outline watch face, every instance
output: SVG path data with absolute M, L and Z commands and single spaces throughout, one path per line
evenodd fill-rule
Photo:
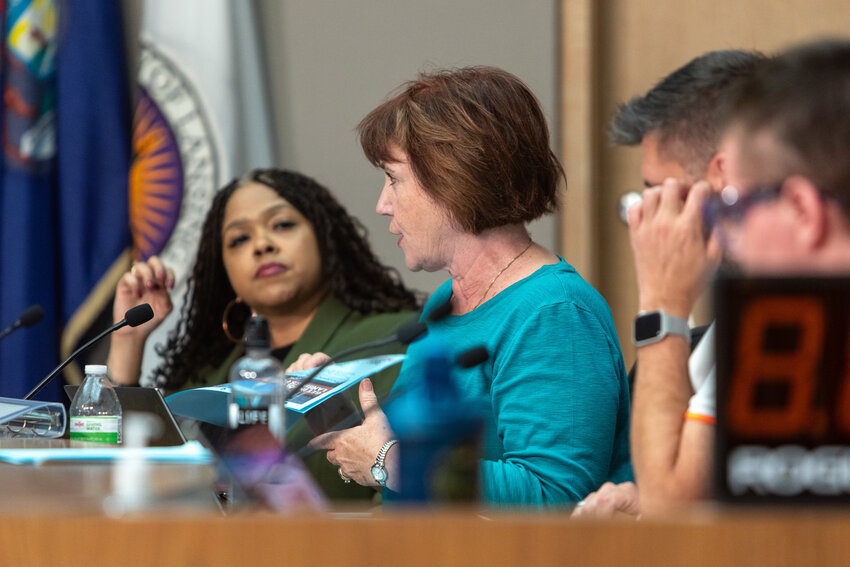
M 650 312 L 636 317 L 634 324 L 634 341 L 642 341 L 657 337 L 661 330 L 661 314 L 658 312 Z
M 374 480 L 383 486 L 383 484 L 386 480 L 387 474 L 385 469 L 376 465 L 371 468 L 371 472 Z

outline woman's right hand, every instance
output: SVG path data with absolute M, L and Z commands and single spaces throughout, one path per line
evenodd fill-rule
M 145 262 L 134 262 L 132 268 L 122 276 L 117 285 L 113 307 L 113 320 L 117 322 L 123 319 L 127 310 L 144 303 L 148 303 L 152 307 L 154 315 L 152 320 L 135 328 L 127 326 L 114 333 L 118 337 L 131 337 L 138 340 L 144 340 L 158 327 L 171 311 L 173 307 L 169 293 L 175 286 L 175 277 L 173 271 L 165 266 L 157 256 L 152 256 Z

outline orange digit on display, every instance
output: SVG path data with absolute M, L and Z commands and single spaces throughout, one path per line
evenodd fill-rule
M 807 432 L 812 424 L 814 391 L 817 366 L 821 357 L 824 328 L 824 315 L 822 302 L 810 297 L 783 296 L 785 297 L 757 298 L 747 305 L 740 320 L 736 366 L 733 370 L 729 403 L 729 425 L 738 435 L 780 437 L 792 436 Z M 799 326 L 799 339 L 795 349 L 790 352 L 766 352 L 763 347 L 764 334 L 773 326 Z M 765 381 L 785 381 L 788 385 L 788 398 L 784 407 L 759 408 L 754 401 L 757 387 Z

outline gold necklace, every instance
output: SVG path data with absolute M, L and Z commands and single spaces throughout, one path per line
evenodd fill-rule
M 529 249 L 533 241 L 530 239 L 528 243 L 524 249 L 518 254 L 503 268 L 496 275 L 491 281 L 480 299 L 473 309 L 474 310 L 478 308 L 481 304 L 491 289 L 497 279 L 517 260 Z

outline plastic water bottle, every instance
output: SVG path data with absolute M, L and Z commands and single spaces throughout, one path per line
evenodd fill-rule
M 86 376 L 82 385 L 77 391 L 70 407 L 70 439 L 73 440 L 117 444 L 122 442 L 122 409 L 110 379 L 106 365 L 85 365 L 85 372 Z
M 228 399 L 228 424 L 231 429 L 260 424 L 267 426 L 275 439 L 282 443 L 284 438 L 285 429 L 283 401 L 284 397 L 283 378 L 278 360 L 271 355 L 270 334 L 267 322 L 260 316 L 254 314 L 248 322 L 245 342 L 246 354 L 235 362 L 230 370 L 229 379 L 231 389 Z

